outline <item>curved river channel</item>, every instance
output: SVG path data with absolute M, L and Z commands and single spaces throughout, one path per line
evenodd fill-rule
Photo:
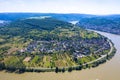
M 99 65 L 99 66 L 95 68 L 87 69 L 79 71 L 75 71 L 62 73 L 48 72 L 41 73 L 31 72 L 26 72 L 22 74 L 8 73 L 4 71 L 0 71 L 0 80 L 120 80 L 120 35 L 116 35 L 108 33 L 97 31 L 96 32 L 100 33 L 100 34 L 105 36 L 112 40 L 112 41 L 114 44 L 117 50 L 116 54 L 115 55 L 111 60 L 106 62 L 105 64 Z

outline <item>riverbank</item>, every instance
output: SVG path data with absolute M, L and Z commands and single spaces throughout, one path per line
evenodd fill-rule
M 33 72 L 33 73 L 26 72 L 22 74 L 8 73 L 7 73 L 3 71 L 0 72 L 0 80 L 49 80 L 47 79 L 52 80 L 57 80 L 55 79 L 62 80 L 116 80 L 120 79 L 120 75 L 119 77 L 120 71 L 120 67 L 119 69 L 120 63 L 120 46 L 119 42 L 120 40 L 120 36 L 116 35 L 103 32 L 97 32 L 109 38 L 114 44 L 117 50 L 117 51 L 114 57 L 109 61 L 107 61 L 107 63 L 101 65 L 95 68 L 87 69 L 84 70 L 84 69 L 80 71 L 73 71 L 70 73 L 66 72 L 63 74 L 64 73 L 60 73 L 56 74 L 55 72 L 50 72 L 38 73 L 34 72 L 36 73 Z
M 68 67 L 58 67 L 54 68 L 56 67 L 52 68 L 48 68 L 34 67 L 27 67 L 26 70 L 28 72 L 48 72 L 55 71 L 56 73 L 59 72 L 65 72 L 66 71 L 71 72 L 73 70 L 80 70 L 88 68 L 93 68 L 99 66 L 99 65 L 104 63 L 108 60 L 109 60 L 113 57 L 116 52 L 116 50 L 113 43 L 111 43 L 113 42 L 108 39 L 107 41 L 108 41 L 110 46 L 110 50 L 107 54 L 103 55 L 100 55 L 102 56 L 97 59 L 86 63 L 81 65 L 72 66 Z
M 9 69 L 8 67 L 7 71 L 12 72 L 20 73 L 27 72 L 48 72 L 55 71 L 56 73 L 59 72 L 65 72 L 66 71 L 71 72 L 73 70 L 80 70 L 88 68 L 96 67 L 100 65 L 98 64 L 103 64 L 104 63 L 108 60 L 109 60 L 113 57 L 115 52 L 116 52 L 116 50 L 113 43 L 112 44 L 112 40 L 111 42 L 108 38 L 107 40 L 108 44 L 109 42 L 110 48 L 109 52 L 99 56 L 99 58 L 97 58 L 97 59 L 86 62 L 83 64 L 73 66 L 59 67 L 44 68 L 42 67 L 27 67 L 19 68 L 15 68 L 15 70 L 13 69 Z

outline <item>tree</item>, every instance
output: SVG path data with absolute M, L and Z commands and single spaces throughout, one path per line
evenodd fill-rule
M 81 70 L 82 69 L 82 65 L 81 65 L 77 67 L 76 66 L 76 70 Z
M 107 54 L 106 57 L 107 60 L 109 60 L 109 54 Z
M 65 68 L 62 68 L 62 72 L 64 73 L 65 72 Z
M 0 70 L 6 69 L 5 68 L 5 64 L 4 63 L 0 63 Z
M 55 71 L 57 74 L 59 70 L 58 67 L 56 67 Z
M 72 59 L 76 62 L 78 62 L 77 58 L 75 57 Z
M 71 72 L 72 71 L 72 67 L 69 67 L 68 70 L 68 72 Z

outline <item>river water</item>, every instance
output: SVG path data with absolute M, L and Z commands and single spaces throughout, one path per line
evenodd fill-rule
M 108 33 L 97 31 L 99 33 L 107 37 L 112 40 L 113 44 L 114 43 L 117 50 L 117 51 L 114 57 L 109 61 L 108 61 L 105 63 L 95 68 L 87 69 L 79 71 L 73 71 L 69 73 L 70 72 L 60 73 L 51 72 L 39 73 L 34 72 L 32 73 L 26 72 L 22 74 L 8 73 L 4 71 L 1 71 L 0 74 L 0 80 L 120 80 L 120 36 L 118 35 L 116 35 Z

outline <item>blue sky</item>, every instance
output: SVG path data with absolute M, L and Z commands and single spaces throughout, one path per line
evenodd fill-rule
M 0 0 L 0 12 L 32 12 L 47 13 L 78 13 L 93 14 L 120 14 L 120 0 Z

